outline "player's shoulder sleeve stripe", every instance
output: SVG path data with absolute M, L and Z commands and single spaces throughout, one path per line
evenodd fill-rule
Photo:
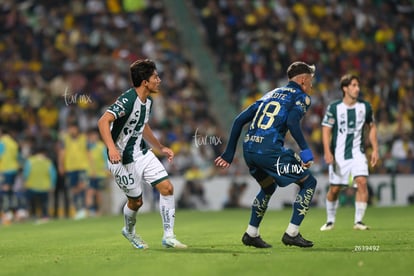
M 359 101 L 363 104 L 364 104 L 365 107 L 366 123 L 370 123 L 375 122 L 374 113 L 371 105 L 368 101 L 362 100 Z
M 119 118 L 129 114 L 132 112 L 135 101 L 137 99 L 137 95 L 134 89 L 132 88 L 131 88 L 118 97 L 118 98 L 112 105 L 108 107 L 107 111 L 111 113 L 116 117 L 114 118 Z
M 328 105 L 326 109 L 325 114 L 322 120 L 321 124 L 322 126 L 333 127 L 336 121 L 337 107 L 342 101 L 343 100 L 335 100 Z
M 363 100 L 359 100 L 359 102 L 360 102 L 365 105 L 365 106 L 367 110 L 367 111 L 371 111 L 372 109 L 372 108 L 371 104 L 367 101 Z
M 333 113 L 331 114 L 336 114 L 338 106 L 342 103 L 342 100 L 336 100 L 332 102 L 328 105 L 327 110 L 327 111 Z
M 123 104 L 125 108 L 132 108 L 134 104 L 136 99 L 137 99 L 137 94 L 133 88 L 130 88 L 130 89 L 123 93 L 118 99 L 122 101 L 122 105 Z

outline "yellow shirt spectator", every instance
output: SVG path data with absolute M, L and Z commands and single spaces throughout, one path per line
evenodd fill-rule
M 53 105 L 53 101 L 49 98 L 48 98 L 42 107 L 38 110 L 37 114 L 39 119 L 40 124 L 48 128 L 53 128 L 57 127 L 59 116 L 59 110 Z
M 15 139 L 8 134 L 3 134 L 0 138 L 0 172 L 10 172 L 17 171 L 19 167 L 18 155 L 19 153 L 19 148 L 18 144 Z
M 62 140 L 62 144 L 63 148 L 61 152 L 60 162 L 61 168 L 59 168 L 65 172 L 80 171 L 86 171 L 89 165 L 88 151 L 87 144 L 87 138 L 85 134 L 79 132 L 78 126 L 70 125 L 67 133 L 63 134 Z

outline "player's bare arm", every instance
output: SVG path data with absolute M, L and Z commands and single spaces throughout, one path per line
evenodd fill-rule
M 105 144 L 108 149 L 108 157 L 111 163 L 117 163 L 121 161 L 121 156 L 119 152 L 116 147 L 111 135 L 110 126 L 111 124 L 115 119 L 114 115 L 108 112 L 105 112 L 99 120 L 98 122 L 98 126 L 99 130 L 102 140 Z
M 379 157 L 378 147 L 377 132 L 376 124 L 374 123 L 370 123 L 369 128 L 370 126 L 369 134 L 369 138 L 372 148 L 370 163 L 373 168 L 377 164 Z
M 334 161 L 334 157 L 332 151 L 331 153 L 330 144 L 332 136 L 332 127 L 322 126 L 322 139 L 324 151 L 324 158 L 326 163 L 328 164 L 332 164 Z
M 167 156 L 168 161 L 170 162 L 173 160 L 174 156 L 174 152 L 169 148 L 161 144 L 157 138 L 155 136 L 151 128 L 148 124 L 145 124 L 143 131 L 143 138 L 150 144 L 155 148 L 159 150 L 166 156 Z

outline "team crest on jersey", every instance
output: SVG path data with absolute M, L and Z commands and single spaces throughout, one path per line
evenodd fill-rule
M 306 96 L 305 99 L 305 103 L 308 107 L 311 103 L 311 100 L 309 96 Z
M 307 105 L 304 103 L 300 101 L 297 101 L 296 104 L 297 106 L 301 106 L 300 107 L 304 113 L 305 112 L 307 111 Z

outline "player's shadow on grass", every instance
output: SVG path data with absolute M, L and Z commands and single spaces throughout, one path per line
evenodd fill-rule
M 358 253 L 365 254 L 369 253 L 373 254 L 383 252 L 397 252 L 402 251 L 413 252 L 414 250 L 413 248 L 401 248 L 397 250 L 394 248 L 389 248 L 381 247 L 381 248 L 377 250 L 369 249 L 355 249 L 352 247 L 342 247 L 337 248 L 329 247 L 330 248 L 322 247 L 314 247 L 307 249 L 303 249 L 303 251 L 315 252 L 337 252 L 354 253 Z
M 328 247 L 330 248 L 322 247 L 314 247 L 310 248 L 304 248 L 301 250 L 305 251 L 316 252 L 314 251 L 321 252 L 352 252 L 353 250 L 353 248 L 346 247 Z M 300 249 L 296 247 L 294 247 L 296 248 L 292 247 L 292 249 Z
M 255 254 L 270 254 L 272 249 L 261 249 L 251 248 L 251 250 L 247 250 L 233 249 L 235 250 L 216 247 L 188 247 L 190 248 L 182 249 L 176 249 L 170 248 L 171 249 L 162 248 L 158 249 L 153 249 L 151 250 L 162 251 L 167 253 L 176 254 L 232 254 L 236 256 L 237 255 L 250 254 L 248 255 Z

